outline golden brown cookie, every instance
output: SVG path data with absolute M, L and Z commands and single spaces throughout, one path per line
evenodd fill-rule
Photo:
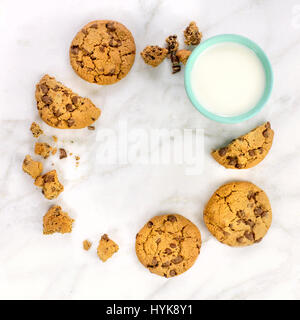
M 33 122 L 31 125 L 30 129 L 31 133 L 32 131 L 33 137 L 38 138 L 42 133 L 43 135 L 43 131 L 37 123 Z
M 108 259 L 115 253 L 119 250 L 119 246 L 105 234 L 100 238 L 99 245 L 97 249 L 97 253 L 100 259 L 104 262 Z
M 70 233 L 72 230 L 72 225 L 74 221 L 73 219 L 69 217 L 68 213 L 62 212 L 62 208 L 60 206 L 54 205 L 48 211 L 44 216 L 43 219 L 43 234 L 52 234 L 58 232 L 63 234 L 64 233 Z
M 195 22 L 191 22 L 185 30 L 184 32 L 185 42 L 186 45 L 197 45 L 201 42 L 202 36 L 202 34 L 199 30 Z
M 190 221 L 184 217 L 178 214 L 170 214 L 168 215 L 155 216 L 140 230 L 136 237 L 136 253 L 140 262 L 153 273 L 169 278 L 181 274 L 190 268 L 196 260 L 200 252 L 201 242 L 201 237 L 200 232 L 196 226 Z
M 253 167 L 259 163 L 265 158 L 269 151 L 272 145 L 274 133 L 274 131 L 272 130 L 269 122 L 268 122 L 254 129 L 248 133 L 234 140 L 229 144 L 225 147 L 216 150 L 211 153 L 215 160 L 220 164 L 226 168 L 237 169 L 245 169 Z
M 188 59 L 191 54 L 191 51 L 189 50 L 181 49 L 183 50 L 178 50 L 176 54 L 177 58 L 178 56 L 179 61 L 185 65 Z
M 36 90 L 35 95 L 37 103 L 37 107 L 42 120 L 51 126 L 60 129 L 78 129 L 86 127 L 90 125 L 98 119 L 101 113 L 100 109 L 93 104 L 90 99 L 81 97 L 49 75 L 45 75 L 36 86 Z
M 91 248 L 92 244 L 89 240 L 84 240 L 83 243 L 83 249 L 87 251 Z
M 168 53 L 168 50 L 165 48 L 161 48 L 158 46 L 146 46 L 143 51 L 140 53 L 145 63 L 153 67 L 156 67 L 161 64 L 162 61 L 164 60 Z
M 204 221 L 207 227 L 212 234 L 219 241 L 230 246 L 247 246 L 261 241 L 267 232 L 272 222 L 272 212 L 269 200 L 265 192 L 255 185 L 249 182 L 233 182 L 221 186 L 211 197 L 204 210 Z
M 40 176 L 43 170 L 43 164 L 40 162 L 32 160 L 33 159 L 29 156 L 31 155 L 26 155 L 25 159 L 24 159 L 22 167 L 23 171 L 30 175 L 31 177 L 35 179 L 39 176 Z
M 37 142 L 35 145 L 35 154 L 42 156 L 45 159 L 47 159 L 52 151 L 53 151 L 53 148 L 47 143 L 41 143 Z
M 87 81 L 101 85 L 107 85 L 112 84 L 120 80 L 126 76 L 130 70 L 134 62 L 136 49 L 134 39 L 130 31 L 122 24 L 118 22 L 109 20 L 97 20 L 89 23 L 82 28 L 77 34 L 73 40 L 70 47 L 70 62 L 75 72 L 82 78 Z
M 35 185 L 42 188 L 42 192 L 46 198 L 50 200 L 58 197 L 58 196 L 64 189 L 63 185 L 59 182 L 57 175 L 56 170 L 53 170 L 48 172 L 42 176 L 37 177 L 35 181 Z

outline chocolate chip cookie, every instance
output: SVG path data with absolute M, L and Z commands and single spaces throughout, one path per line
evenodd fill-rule
M 146 223 L 146 224 L 139 232 L 136 237 L 136 253 L 140 262 L 153 273 L 167 278 L 176 276 L 188 270 L 195 262 L 200 252 L 201 242 L 201 237 L 200 232 L 196 226 L 190 221 L 184 217 L 178 214 L 168 214 L 154 217 Z
M 78 129 L 86 127 L 90 125 L 98 119 L 101 113 L 100 109 L 93 104 L 90 99 L 81 97 L 49 75 L 45 75 L 36 86 L 36 90 L 35 95 L 37 103 L 37 107 L 42 120 L 51 126 L 60 129 Z
M 70 47 L 70 62 L 75 72 L 82 78 L 87 81 L 101 85 L 107 85 L 112 84 L 120 80 L 126 76 L 134 63 L 136 50 L 134 39 L 130 31 L 122 24 L 116 21 L 104 20 L 93 21 L 84 26 L 77 34 L 73 40 Z
M 168 51 L 166 48 L 162 48 L 158 46 L 148 46 L 144 48 L 144 49 L 141 53 L 141 57 L 142 57 L 145 63 L 153 67 L 156 67 L 161 64 L 162 61 L 164 60 L 168 53 Z
M 187 27 L 184 31 L 185 43 L 187 45 L 198 45 L 201 41 L 202 37 L 202 33 L 199 30 L 195 22 L 193 20 Z
M 255 185 L 249 182 L 233 182 L 221 186 L 213 195 L 208 202 L 204 210 L 204 221 L 208 229 L 217 240 L 230 246 L 247 246 L 261 241 L 267 232 L 272 222 L 272 212 L 269 200 L 265 192 Z
M 271 128 L 270 124 L 271 123 L 267 122 L 262 125 L 254 129 L 248 133 L 234 140 L 226 146 L 216 150 L 211 153 L 214 159 L 220 164 L 226 168 L 235 169 L 245 169 L 253 167 L 262 161 L 266 156 L 271 148 L 273 140 L 274 132 Z
M 69 217 L 68 213 L 62 211 L 62 209 L 60 206 L 54 205 L 48 211 L 44 216 L 43 219 L 43 234 L 47 235 L 52 234 L 57 232 L 60 233 L 70 233 L 72 230 L 72 225 L 74 221 L 73 219 Z

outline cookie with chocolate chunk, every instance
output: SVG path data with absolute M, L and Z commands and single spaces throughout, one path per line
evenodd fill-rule
M 60 129 L 78 129 L 86 127 L 95 122 L 99 117 L 102 111 L 94 105 L 90 99 L 81 97 L 49 75 L 44 75 L 36 86 L 36 90 L 35 95 L 37 103 L 37 108 L 41 117 L 44 122 L 53 127 Z
M 202 34 L 199 30 L 195 22 L 193 20 L 184 31 L 185 43 L 187 45 L 197 45 L 201 42 L 202 36 Z
M 260 163 L 266 156 L 271 148 L 273 140 L 274 133 L 269 122 L 267 122 L 262 125 L 254 129 L 248 133 L 234 140 L 226 146 L 216 150 L 211 153 L 214 159 L 220 164 L 226 168 L 235 169 L 245 169 L 253 167 Z
M 101 85 L 107 85 L 115 83 L 125 77 L 131 69 L 135 59 L 136 48 L 134 39 L 130 31 L 122 24 L 118 22 L 109 20 L 97 20 L 89 23 L 80 30 L 72 41 L 69 52 L 71 65 L 74 70 L 80 77 L 89 82 Z
M 23 171 L 30 175 L 31 177 L 35 179 L 39 176 L 40 176 L 43 170 L 43 165 L 41 162 L 33 160 L 30 155 L 26 155 L 25 159 L 24 159 L 22 167 Z
M 45 159 L 47 159 L 49 156 L 51 152 L 53 152 L 54 149 L 47 143 L 41 143 L 37 142 L 35 145 L 35 154 L 42 156 Z
M 42 192 L 46 198 L 50 200 L 58 197 L 61 192 L 63 192 L 64 188 L 62 184 L 59 182 L 56 170 L 52 170 L 41 176 L 37 177 L 35 181 L 35 185 L 41 188 L 42 188 Z
M 261 241 L 266 234 L 272 222 L 272 212 L 270 203 L 268 198 L 264 191 L 255 185 L 249 182 L 233 182 L 221 186 L 212 196 L 208 202 L 204 210 L 204 221 L 208 229 L 215 238 L 219 241 L 230 246 L 240 247 L 241 246 L 248 246 Z
M 68 214 L 68 213 L 62 211 L 62 209 L 60 206 L 54 205 L 48 211 L 44 216 L 43 219 L 43 235 L 47 235 L 55 233 L 70 233 L 72 230 L 72 225 L 74 221 L 74 219 L 70 218 Z
M 164 60 L 168 53 L 168 50 L 165 48 L 161 48 L 158 46 L 147 46 L 141 53 L 141 55 L 145 63 L 153 67 L 156 67 Z
M 188 270 L 195 262 L 200 252 L 201 242 L 201 237 L 199 229 L 190 221 L 184 217 L 178 214 L 168 214 L 154 217 L 146 223 L 146 224 L 139 232 L 136 237 L 136 253 L 139 260 L 149 271 L 156 274 L 167 278 L 176 276 Z

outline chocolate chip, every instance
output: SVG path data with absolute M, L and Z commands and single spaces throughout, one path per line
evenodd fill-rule
M 82 69 L 84 66 L 82 61 L 76 61 L 76 62 Z
M 47 175 L 43 178 L 45 183 L 54 182 L 55 180 L 55 179 L 54 175 Z
M 75 55 L 77 55 L 79 51 L 79 47 L 77 46 L 72 46 L 71 49 L 71 53 Z
M 76 109 L 70 104 L 68 104 L 66 106 L 66 110 L 69 112 L 71 112 Z
M 117 40 L 112 38 L 109 42 L 109 46 L 112 47 L 120 47 L 122 44 L 120 40 Z
M 242 169 L 242 165 L 238 163 L 235 165 L 235 168 L 240 169 Z
M 172 277 L 177 275 L 177 272 L 175 270 L 171 270 L 170 272 L 170 276 L 172 276 Z
M 82 29 L 81 32 L 85 35 L 89 34 L 87 33 L 89 32 L 85 29 Z
M 161 238 L 158 238 L 156 241 L 157 245 L 158 244 L 161 242 Z
M 67 122 L 67 123 L 70 128 L 73 124 L 74 126 L 75 121 L 72 119 L 68 119 Z
M 262 133 L 265 138 L 268 138 L 269 136 L 269 129 L 267 129 L 262 132 Z
M 255 239 L 254 243 L 258 243 L 261 242 L 262 238 L 260 238 L 256 240 Z
M 268 213 L 267 211 L 264 211 L 261 215 L 262 218 L 267 217 Z
M 166 248 L 165 251 L 166 254 L 170 255 L 172 252 L 173 251 L 169 248 Z
M 236 237 L 236 241 L 239 243 L 242 243 L 243 241 L 243 237 L 242 236 L 237 238 Z
M 48 86 L 44 84 L 41 84 L 40 87 L 41 91 L 42 89 L 43 94 L 47 94 L 49 90 Z
M 255 224 L 252 220 L 248 219 L 250 220 L 244 221 L 245 224 L 251 226 L 249 227 L 253 228 Z
M 176 244 L 172 243 L 170 245 L 171 248 L 176 248 Z
M 173 215 L 169 215 L 167 218 L 167 220 L 173 223 L 177 221 L 177 218 Z
M 98 25 L 96 24 L 94 24 L 89 27 L 92 28 L 97 29 L 98 27 Z
M 254 157 L 256 153 L 255 150 L 249 150 L 248 152 L 249 156 L 253 157 L 253 155 Z
M 150 228 L 154 225 L 153 224 L 150 220 L 147 224 L 147 227 Z
M 271 128 L 270 122 L 267 122 L 265 126 L 267 128 Z
M 228 163 L 228 165 L 232 166 L 236 166 L 237 162 L 237 158 L 235 157 L 229 157 L 231 156 L 227 157 Z
M 221 157 L 225 156 L 228 150 L 228 148 L 226 147 L 219 149 L 218 153 L 220 157 L 221 155 Z
M 260 207 L 256 207 L 254 210 L 254 214 L 257 216 L 261 216 L 262 212 L 263 214 L 263 209 Z
M 174 74 L 180 72 L 181 68 L 181 66 L 179 65 L 173 65 L 172 68 L 172 74 Z
M 53 113 L 55 116 L 56 117 L 58 117 L 62 115 L 63 113 L 58 109 L 56 110 L 54 110 Z
M 108 22 L 107 24 L 106 22 L 106 27 L 109 32 L 112 32 L 116 30 L 116 29 L 113 22 Z
M 169 267 L 170 266 L 170 262 L 168 261 L 167 261 L 163 263 L 162 266 L 164 268 Z
M 67 151 L 66 153 L 65 149 L 61 148 L 59 150 L 60 154 L 59 158 L 62 159 L 67 157 Z
M 244 236 L 245 234 L 245 236 L 248 240 L 253 241 L 254 239 L 254 233 L 252 232 L 245 231 Z
M 263 153 L 263 149 L 264 148 L 260 147 L 256 150 L 258 150 L 261 155 Z
M 95 127 L 93 126 L 88 126 L 88 130 L 92 130 L 91 131 L 95 130 Z
M 107 234 L 103 234 L 105 235 L 102 235 L 101 240 L 109 241 L 109 238 Z
M 179 241 L 183 241 L 184 239 L 184 237 L 182 236 L 178 236 L 174 238 L 174 240 Z
M 78 101 L 78 96 L 73 96 L 71 99 L 72 103 L 76 105 Z
M 246 215 L 245 214 L 244 210 L 241 210 L 237 211 L 236 215 L 240 218 L 242 218 Z
M 50 97 L 46 95 L 45 95 L 41 98 L 44 103 L 49 105 L 53 102 L 51 98 L 52 97 Z
M 180 256 L 178 256 L 170 261 L 173 262 L 171 263 L 178 264 L 183 261 L 183 257 L 179 255 Z
M 158 265 L 158 260 L 154 257 L 151 264 L 153 267 L 157 267 Z
M 157 233 L 161 235 L 163 232 L 161 229 L 154 230 L 157 232 Z

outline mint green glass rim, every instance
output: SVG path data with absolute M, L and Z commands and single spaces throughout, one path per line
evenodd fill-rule
M 231 124 L 244 121 L 254 116 L 263 108 L 270 96 L 273 85 L 273 74 L 270 62 L 263 50 L 255 43 L 249 39 L 243 36 L 235 34 L 222 34 L 210 38 L 204 41 L 194 49 L 187 62 L 185 69 L 184 79 L 185 89 L 189 99 L 195 108 L 206 117 L 210 119 L 218 122 Z M 234 42 L 246 46 L 254 52 L 260 60 L 263 66 L 265 72 L 266 82 L 265 88 L 262 97 L 254 107 L 246 113 L 239 115 L 230 117 L 220 116 L 210 112 L 202 105 L 199 102 L 196 98 L 192 89 L 191 80 L 191 75 L 192 69 L 197 58 L 201 53 L 213 45 L 225 42 Z

